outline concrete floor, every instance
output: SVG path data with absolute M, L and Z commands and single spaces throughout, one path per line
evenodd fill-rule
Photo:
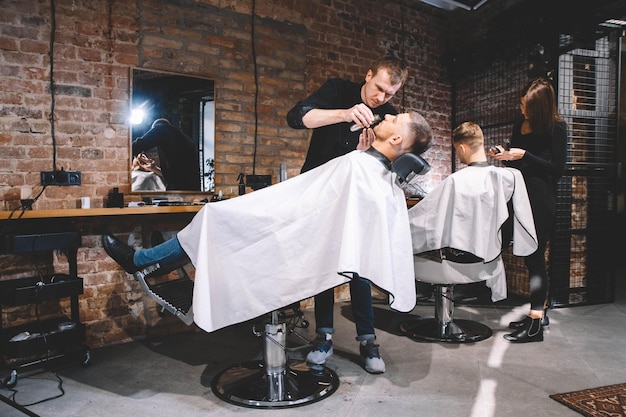
M 493 337 L 469 344 L 429 343 L 417 342 L 400 334 L 397 327 L 401 321 L 414 316 L 428 317 L 435 313 L 431 300 L 421 301 L 411 314 L 394 313 L 382 302 L 375 305 L 378 342 L 388 370 L 383 375 L 371 375 L 364 371 L 359 360 L 357 341 L 348 303 L 337 303 L 335 318 L 337 331 L 334 337 L 334 356 L 327 361 L 327 369 L 334 371 L 340 380 L 337 390 L 319 401 L 296 407 L 266 409 L 245 407 L 224 401 L 215 395 L 211 386 L 217 375 L 230 366 L 259 359 L 263 339 L 253 335 L 251 323 L 244 323 L 209 334 L 202 332 L 175 335 L 91 350 L 92 361 L 89 367 L 65 366 L 55 371 L 62 380 L 61 391 L 54 372 L 19 376 L 15 398 L 22 405 L 61 395 L 54 399 L 26 407 L 33 413 L 43 417 L 160 416 L 186 417 L 271 415 L 276 416 L 321 416 L 378 417 L 386 415 L 432 417 L 498 417 L 530 415 L 534 417 L 575 417 L 580 415 L 548 397 L 552 394 L 626 382 L 625 326 L 626 320 L 626 274 L 619 272 L 616 303 L 553 309 L 549 314 L 551 325 L 542 343 L 511 344 L 502 338 L 509 321 L 517 319 L 527 312 L 528 304 L 509 302 L 489 305 L 466 303 L 456 305 L 455 317 L 480 321 L 493 329 Z M 307 347 L 299 337 L 289 335 L 289 358 L 296 363 L 305 356 Z M 24 416 L 21 412 L 0 401 L 0 415 L 5 417 Z M 313 311 L 305 310 L 306 318 L 312 322 L 308 329 L 295 329 L 306 338 L 313 339 Z M 13 393 L 3 388 L 0 392 L 5 397 Z

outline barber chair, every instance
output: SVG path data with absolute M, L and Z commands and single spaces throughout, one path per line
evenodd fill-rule
M 486 170 L 487 176 L 452 176 L 445 180 L 452 182 L 446 188 L 438 190 L 431 199 L 427 198 L 417 204 L 427 204 L 418 209 L 422 220 L 431 221 L 432 216 L 451 216 L 438 227 L 453 227 L 454 223 L 464 230 L 463 223 L 475 226 L 488 215 L 501 224 L 485 224 L 485 236 L 476 236 L 472 233 L 457 233 L 454 238 L 445 238 L 436 241 L 454 241 L 458 248 L 447 247 L 437 248 L 419 242 L 418 247 L 427 247 L 435 250 L 414 254 L 415 280 L 434 285 L 435 316 L 404 321 L 400 325 L 400 332 L 418 341 L 429 342 L 469 343 L 488 339 L 493 333 L 489 327 L 476 321 L 454 318 L 455 297 L 454 292 L 456 285 L 469 284 L 483 284 L 491 290 L 491 301 L 503 300 L 507 295 L 505 270 L 501 252 L 510 246 L 515 256 L 527 256 L 536 250 L 537 242 L 532 213 L 523 178 L 520 172 L 514 169 Z M 489 254 L 492 259 L 486 262 L 480 257 L 470 252 L 467 248 Z M 456 200 L 466 203 L 457 213 L 451 208 Z M 452 193 L 448 201 L 439 191 Z M 506 218 L 502 203 L 506 199 Z M 501 251 L 496 255 L 497 245 Z M 418 240 L 425 236 L 421 234 Z
M 504 277 L 504 266 L 501 256 L 490 262 L 485 263 L 479 258 L 470 253 L 456 250 L 449 248 L 445 248 L 440 250 L 414 256 L 416 280 L 434 285 L 435 316 L 428 318 L 418 318 L 405 321 L 400 324 L 400 332 L 416 341 L 429 342 L 470 343 L 488 339 L 493 333 L 491 328 L 479 322 L 454 318 L 455 301 L 454 296 L 454 289 L 456 285 L 480 282 L 498 275 Z
M 185 324 L 190 325 L 193 323 L 193 312 L 191 306 L 193 294 L 193 281 L 186 272 L 183 264 L 164 270 L 159 263 L 145 267 L 133 274 L 135 279 L 149 296 L 159 304 L 160 308 L 159 313 L 162 314 L 167 311 L 182 320 Z M 162 277 L 174 271 L 178 270 L 178 277 L 173 279 L 162 279 Z
M 159 304 L 159 314 L 170 313 L 182 320 L 185 324 L 190 325 L 193 323 L 193 312 L 191 306 L 193 294 L 193 281 L 187 273 L 184 267 L 189 262 L 185 262 L 164 268 L 158 263 L 147 266 L 134 273 L 133 276 L 140 285 L 144 292 Z M 155 246 L 165 241 L 162 235 L 159 231 L 153 231 L 150 237 L 150 245 Z M 178 276 L 173 279 L 167 275 L 176 271 Z
M 335 392 L 339 384 L 339 380 L 335 372 L 321 365 L 309 366 L 305 360 L 297 361 L 287 359 L 286 335 L 294 330 L 294 321 L 304 327 L 309 326 L 298 307 L 291 305 L 279 311 L 270 312 L 271 317 L 263 332 L 253 331 L 256 336 L 263 337 L 263 359 L 241 363 L 231 367 L 219 373 L 212 382 L 212 390 L 216 396 L 227 402 L 247 407 L 258 408 L 283 408 L 299 406 L 319 401 Z M 158 285 L 147 282 L 149 278 L 159 273 L 160 265 L 153 265 L 133 274 L 149 295 L 166 310 L 174 314 L 189 325 L 194 321 L 191 304 L 194 282 L 185 275 L 177 279 Z M 398 186 L 407 185 L 413 177 L 427 173 L 430 167 L 420 156 L 408 153 L 395 160 L 391 168 L 397 175 Z M 291 327 L 286 324 L 291 319 Z
M 281 408 L 298 406 L 318 401 L 333 393 L 339 385 L 338 377 L 334 372 L 321 365 L 310 366 L 304 361 L 288 361 L 286 353 L 288 349 L 285 346 L 288 329 L 284 320 L 291 316 L 282 309 L 283 313 L 276 311 L 272 312 L 270 322 L 265 325 L 265 332 L 255 334 L 264 336 L 263 353 L 263 360 L 243 363 L 229 368 L 215 377 L 212 386 L 214 394 L 228 402 L 248 407 L 267 408 Z M 427 173 L 430 167 L 420 156 L 408 153 L 398 158 L 392 165 L 392 169 L 397 175 L 398 185 L 402 186 L 410 182 L 413 177 Z M 307 327 L 309 322 L 302 321 Z
M 228 368 L 220 373 L 213 379 L 212 388 L 215 395 L 225 401 L 234 404 L 252 408 L 262 408 L 266 409 L 296 407 L 319 401 L 335 392 L 339 385 L 339 379 L 335 372 L 322 365 L 309 366 L 305 360 L 288 360 L 286 341 L 287 334 L 291 331 L 281 317 L 283 313 L 272 311 L 269 323 L 265 323 L 265 332 L 257 332 L 253 330 L 256 336 L 264 338 L 263 349 L 263 359 L 241 363 Z
M 258 337 L 263 337 L 263 351 L 262 360 L 250 361 L 235 365 L 219 373 L 212 381 L 212 390 L 217 397 L 229 403 L 252 408 L 283 408 L 300 406 L 319 401 L 335 392 L 339 385 L 339 379 L 335 372 L 323 366 L 308 366 L 305 361 L 288 360 L 288 353 L 294 349 L 287 347 L 287 335 L 295 334 L 310 343 L 296 332 L 296 328 L 307 328 L 309 324 L 300 308 L 298 302 L 282 309 L 271 312 L 264 331 L 258 331 L 253 326 L 253 333 Z M 134 273 L 134 277 L 149 296 L 159 304 L 162 312 L 169 312 L 189 326 L 193 323 L 192 299 L 193 295 L 193 281 L 186 272 L 183 264 L 169 266 L 166 270 L 157 263 L 146 267 Z M 159 232 L 154 232 L 151 237 L 152 246 L 164 240 Z M 169 275 L 177 275 L 174 279 Z

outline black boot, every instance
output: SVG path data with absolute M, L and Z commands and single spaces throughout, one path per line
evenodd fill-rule
M 133 259 L 135 251 L 133 248 L 127 245 L 111 234 L 104 234 L 102 237 L 102 244 L 107 254 L 119 264 L 128 273 L 132 274 L 139 269 L 134 263 Z
M 504 335 L 505 339 L 513 343 L 539 342 L 543 341 L 543 328 L 541 325 L 541 319 L 533 319 L 528 316 L 527 324 L 523 328 L 519 329 L 513 333 Z
M 519 321 L 513 321 L 509 323 L 508 328 L 511 329 L 515 330 L 520 329 L 527 325 L 528 321 L 533 320 L 528 316 L 525 317 L 525 318 Z M 545 307 L 543 316 L 541 319 L 541 326 L 545 329 L 549 327 L 549 319 L 547 315 L 547 307 L 546 309 Z

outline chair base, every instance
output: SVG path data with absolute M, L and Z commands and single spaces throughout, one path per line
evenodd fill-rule
M 309 367 L 305 361 L 287 360 L 286 336 L 289 332 L 286 323 L 281 321 L 281 316 L 277 310 L 271 313 L 271 322 L 265 324 L 265 332 L 254 334 L 264 337 L 263 350 L 263 360 L 247 362 L 231 367 L 217 375 L 212 382 L 212 390 L 216 396 L 227 402 L 251 408 L 283 408 L 300 406 L 316 402 L 332 394 L 338 388 L 339 380 L 337 374 L 323 366 L 318 365 Z
M 405 321 L 400 324 L 399 329 L 401 333 L 417 341 L 430 342 L 471 343 L 483 340 L 488 338 L 493 334 L 492 329 L 485 325 L 475 321 L 460 319 L 454 319 L 454 284 L 434 284 L 435 311 L 435 318 L 415 319 Z
M 449 323 L 445 324 L 435 318 L 426 318 L 424 319 L 416 319 L 404 321 L 400 325 L 400 332 L 406 336 L 416 341 L 429 342 L 466 343 L 471 343 L 481 341 L 491 337 L 493 333 L 492 329 L 485 325 L 475 321 L 460 319 L 455 319 Z
M 274 373 L 266 371 L 264 361 L 252 361 L 239 364 L 225 370 L 215 377 L 212 384 L 212 389 L 215 395 L 226 402 L 250 408 L 284 408 L 301 406 L 319 401 L 335 392 L 339 385 L 339 379 L 335 372 L 323 366 L 314 366 L 310 367 L 304 362 L 294 362 L 289 365 L 286 370 Z M 278 393 L 277 398 L 272 398 L 274 389 L 279 386 L 283 386 L 283 392 Z

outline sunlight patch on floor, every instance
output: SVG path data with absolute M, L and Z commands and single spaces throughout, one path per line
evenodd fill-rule
M 494 415 L 496 402 L 495 397 L 495 393 L 497 385 L 497 381 L 490 379 L 481 380 L 479 389 L 472 408 L 471 417 L 493 417 Z

